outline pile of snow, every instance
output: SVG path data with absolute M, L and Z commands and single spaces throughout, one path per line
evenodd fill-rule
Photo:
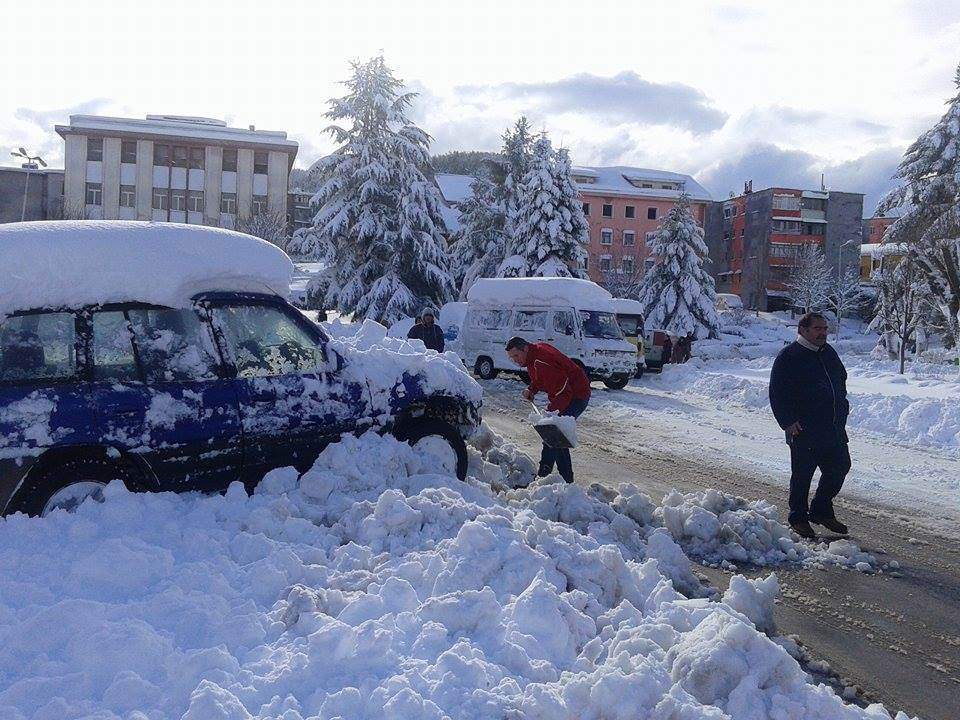
M 477 281 L 468 292 L 468 303 L 478 305 L 508 305 L 522 303 L 538 305 L 565 305 L 581 308 L 614 312 L 614 306 L 611 294 L 597 284 L 587 280 L 564 277 L 523 277 L 521 278 L 484 278 Z
M 665 569 L 686 559 L 662 528 L 642 540 L 627 513 L 650 514 L 639 499 L 629 496 L 616 511 L 596 493 L 548 478 L 500 499 L 485 483 L 430 474 L 430 458 L 395 440 L 370 434 L 331 445 L 301 479 L 290 468 L 270 472 L 251 498 L 235 483 L 224 496 L 128 493 L 119 482 L 106 487 L 103 503 L 86 502 L 74 513 L 56 512 L 43 519 L 15 516 L 0 520 L 0 715 L 9 720 L 55 717 L 305 720 L 343 718 L 696 718 L 801 717 L 822 720 L 890 719 L 882 706 L 851 707 L 824 685 L 814 685 L 786 649 L 757 629 L 769 629 L 776 580 L 733 580 L 722 601 L 684 597 Z
M 196 225 L 126 221 L 45 221 L 0 225 L 0 318 L 19 310 L 47 307 L 75 307 L 112 302 L 137 301 L 172 307 L 187 307 L 193 294 L 208 291 L 252 291 L 287 295 L 293 266 L 282 250 L 263 240 L 229 230 Z

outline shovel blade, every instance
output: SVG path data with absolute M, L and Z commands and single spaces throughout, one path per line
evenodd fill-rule
M 544 444 L 548 447 L 560 449 L 568 449 L 573 447 L 569 439 L 560 430 L 556 425 L 544 424 L 542 425 L 535 425 L 534 428 L 541 438 Z

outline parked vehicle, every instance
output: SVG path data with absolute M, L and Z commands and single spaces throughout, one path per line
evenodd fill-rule
M 743 310 L 743 303 L 741 298 L 739 295 L 728 293 L 716 293 L 715 306 L 718 311 Z
M 637 351 L 635 378 L 641 378 L 646 367 L 645 358 L 644 325 L 643 309 L 641 303 L 637 300 L 621 298 L 614 298 L 613 301 L 618 322 L 626 340 L 635 346 Z
M 589 377 L 617 389 L 624 387 L 636 370 L 636 348 L 625 340 L 617 321 L 611 294 L 590 281 L 570 278 L 518 278 L 514 279 L 481 279 L 469 290 L 467 311 L 461 335 L 464 363 L 483 379 L 493 378 L 501 371 L 518 372 L 506 355 L 505 344 L 514 335 L 532 342 L 547 342 L 584 367 Z
M 645 344 L 646 352 L 645 356 L 646 366 L 647 370 L 662 370 L 663 366 L 671 361 L 672 342 L 670 342 L 670 333 L 665 330 L 659 329 L 655 329 L 647 332 Z
M 287 466 L 308 470 L 324 446 L 345 433 L 388 432 L 407 442 L 445 443 L 451 468 L 463 479 L 468 464 L 464 438 L 479 422 L 480 393 L 457 391 L 475 384 L 462 369 L 439 356 L 433 359 L 462 377 L 450 391 L 402 366 L 402 357 L 356 359 L 336 348 L 324 331 L 269 288 L 282 286 L 291 264 L 283 252 L 267 243 L 239 233 L 193 225 L 84 221 L 21 223 L 0 226 L 0 511 L 39 514 L 74 506 L 116 478 L 133 490 L 218 491 L 239 479 L 251 490 L 270 469 Z

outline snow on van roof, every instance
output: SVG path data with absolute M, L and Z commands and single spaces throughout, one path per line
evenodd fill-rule
M 220 291 L 270 292 L 286 296 L 294 265 L 282 250 L 258 238 L 224 229 L 194 225 L 124 221 L 41 221 L 0 225 L 0 317 L 21 310 L 49 307 L 75 307 L 113 302 L 137 301 L 175 307 L 188 306 L 191 297 L 199 292 Z
M 643 315 L 643 305 L 638 300 L 625 298 L 614 298 L 613 302 L 616 314 L 630 314 Z
M 488 278 L 478 280 L 468 291 L 468 302 L 478 304 L 493 304 L 498 305 L 524 303 L 539 304 L 552 304 L 560 303 L 591 309 L 612 311 L 611 294 L 607 291 L 591 281 L 573 278 L 511 278 L 493 279 Z

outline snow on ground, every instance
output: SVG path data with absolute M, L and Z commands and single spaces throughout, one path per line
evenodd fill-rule
M 777 579 L 734 579 L 723 598 L 704 599 L 686 557 L 665 528 L 655 526 L 657 507 L 626 486 L 613 495 L 564 483 L 555 476 L 497 495 L 486 481 L 511 455 L 493 453 L 497 439 L 486 434 L 471 453 L 472 477 L 466 482 L 429 473 L 436 459 L 387 437 L 349 437 L 328 448 L 301 479 L 290 468 L 271 472 L 250 498 L 237 483 L 223 496 L 128 493 L 119 482 L 107 487 L 103 503 L 85 502 L 76 513 L 55 512 L 44 519 L 11 516 L 0 524 L 0 716 L 10 720 L 53 718 L 224 720 L 334 718 L 653 718 L 657 720 L 779 718 L 822 720 L 890 717 L 884 708 L 848 706 L 827 687 L 813 684 L 785 648 L 756 629 L 770 630 Z

